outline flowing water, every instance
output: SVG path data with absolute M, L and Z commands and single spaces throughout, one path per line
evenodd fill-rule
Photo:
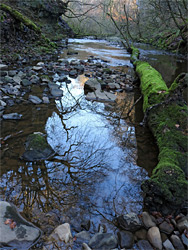
M 73 229 L 87 220 L 90 220 L 96 226 L 103 221 L 112 231 L 113 229 L 108 222 L 116 215 L 129 212 L 139 213 L 143 208 L 143 201 L 142 192 L 140 187 L 143 180 L 147 179 L 157 162 L 157 149 L 152 136 L 147 128 L 143 128 L 138 124 L 143 120 L 142 103 L 137 104 L 131 115 L 131 119 L 127 120 L 120 116 L 122 105 L 126 114 L 140 94 L 138 89 L 133 93 L 124 93 L 118 95 L 118 105 L 86 101 L 83 87 L 87 78 L 81 74 L 77 79 L 71 79 L 70 87 L 62 87 L 64 94 L 61 100 L 56 100 L 49 105 L 43 104 L 36 106 L 32 104 L 21 104 L 7 108 L 6 113 L 18 112 L 23 115 L 21 121 L 1 121 L 1 137 L 5 139 L 2 146 L 1 165 L 1 198 L 14 203 L 19 209 L 24 217 L 33 222 L 48 234 L 55 227 L 63 222 L 69 222 Z M 130 75 L 134 72 L 129 60 L 131 56 L 121 47 L 113 46 L 102 40 L 75 39 L 69 41 L 69 50 L 78 51 L 77 55 L 67 56 L 66 50 L 62 51 L 61 57 L 68 60 L 79 59 L 85 60 L 90 56 L 98 57 L 112 67 Z M 24 151 L 24 143 L 28 135 L 37 131 L 46 133 L 48 142 L 58 154 L 53 160 L 48 160 L 37 163 L 23 162 L 20 157 Z M 178 59 L 166 54 L 161 55 L 156 51 L 150 51 L 142 49 L 141 56 L 150 60 L 154 65 L 160 55 L 166 60 L 161 61 L 160 65 L 166 64 L 167 57 L 170 58 L 169 62 L 171 66 L 173 60 L 173 74 L 171 74 L 170 67 L 168 76 L 175 75 L 185 63 L 184 58 Z M 32 90 L 32 94 L 38 95 L 42 92 L 39 86 L 35 86 Z M 51 224 L 45 219 L 52 214 L 56 216 Z M 59 82 L 54 75 L 54 81 Z

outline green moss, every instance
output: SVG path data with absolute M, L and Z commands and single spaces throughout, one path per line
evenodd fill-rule
M 26 144 L 27 149 L 41 149 L 41 150 L 45 149 L 48 145 L 46 139 L 43 135 L 39 134 L 32 134 L 28 136 Z
M 14 17 L 17 21 L 21 22 L 28 27 L 32 29 L 38 33 L 42 33 L 41 32 L 40 28 L 35 25 L 31 20 L 23 15 L 19 12 L 13 9 L 9 6 L 4 4 L 0 4 L 0 9 L 6 12 L 7 12 Z
M 132 50 L 131 55 L 130 61 L 134 64 L 136 64 L 137 60 L 138 62 L 140 52 L 138 51 L 140 50 L 132 46 L 131 49 Z
M 142 93 L 144 97 L 144 100 L 143 109 L 145 113 L 146 109 L 155 104 L 159 103 L 163 100 L 165 95 L 168 93 L 168 89 L 166 85 L 166 84 L 162 78 L 161 74 L 150 65 L 146 62 L 138 61 L 135 62 L 136 67 L 136 71 L 140 79 L 141 83 L 141 87 Z

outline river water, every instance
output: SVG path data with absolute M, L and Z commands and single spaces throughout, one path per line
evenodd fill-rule
M 61 223 L 66 222 L 70 223 L 73 230 L 89 219 L 96 228 L 99 223 L 105 223 L 109 230 L 115 230 L 109 222 L 116 215 L 131 212 L 139 213 L 143 208 L 143 198 L 140 186 L 142 182 L 150 176 L 152 170 L 157 163 L 157 149 L 152 136 L 148 129 L 140 126 L 143 116 L 141 103 L 137 104 L 131 115 L 131 119 L 124 119 L 125 116 L 120 116 L 122 106 L 124 106 L 124 113 L 126 114 L 134 102 L 141 94 L 138 89 L 131 93 L 118 94 L 118 105 L 86 101 L 83 87 L 87 77 L 81 74 L 78 78 L 72 79 L 68 89 L 63 86 L 64 95 L 61 100 L 57 100 L 48 105 L 41 104 L 36 106 L 32 104 L 25 105 L 21 104 L 8 108 L 7 113 L 17 112 L 24 117 L 19 121 L 1 121 L 1 137 L 11 136 L 2 147 L 1 164 L 1 198 L 14 203 L 25 218 L 34 223 L 48 234 Z M 78 54 L 68 56 L 64 49 L 59 57 L 69 60 L 75 59 L 86 60 L 90 55 L 107 62 L 109 66 L 127 74 L 133 74 L 133 68 L 130 62 L 130 55 L 120 47 L 112 45 L 103 40 L 73 39 L 69 41 L 69 50 L 78 52 Z M 45 132 L 49 143 L 58 155 L 52 160 L 35 163 L 24 162 L 20 158 L 24 151 L 24 143 L 27 136 L 34 132 Z M 185 59 L 181 57 L 177 59 L 176 57 L 156 50 L 151 53 L 151 49 L 141 48 L 141 56 L 156 65 L 157 59 L 161 59 L 160 66 L 164 67 L 167 60 L 170 67 L 168 77 L 175 77 L 180 70 L 184 69 Z M 38 85 L 31 90 L 40 96 L 41 89 Z M 53 215 L 51 224 L 46 219 Z M 53 81 L 59 82 L 55 75 Z M 171 75 L 171 67 L 173 63 L 173 72 Z M 172 78 L 167 80 L 172 83 Z M 161 58 L 165 58 L 164 62 Z

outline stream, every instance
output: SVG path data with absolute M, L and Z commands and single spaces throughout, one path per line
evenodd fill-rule
M 126 114 L 140 95 L 140 90 L 135 88 L 134 92 L 129 92 L 118 93 L 118 104 L 87 101 L 84 94 L 84 83 L 89 79 L 83 74 L 74 79 L 70 78 L 71 84 L 60 86 L 64 93 L 62 100 L 56 100 L 47 105 L 43 104 L 36 105 L 30 104 L 25 105 L 21 103 L 7 108 L 6 113 L 17 112 L 23 116 L 20 121 L 6 120 L 1 120 L 1 137 L 5 138 L 10 135 L 2 146 L 1 163 L 1 199 L 9 201 L 16 205 L 23 216 L 43 230 L 48 236 L 57 225 L 66 222 L 70 223 L 73 232 L 84 223 L 90 221 L 94 229 L 101 223 L 105 224 L 110 232 L 116 230 L 110 222 L 115 216 L 131 212 L 140 213 L 143 209 L 143 197 L 140 184 L 151 175 L 152 169 L 156 166 L 158 151 L 150 131 L 139 125 L 143 118 L 142 103 L 138 103 L 132 111 L 129 119 L 125 119 L 125 115 L 121 116 L 121 109 Z M 86 60 L 92 56 L 96 61 L 105 62 L 110 67 L 130 76 L 134 74 L 133 67 L 130 62 L 130 56 L 123 48 L 111 44 L 103 40 L 81 39 L 70 39 L 68 49 L 63 50 L 59 57 L 69 60 Z M 169 85 L 180 72 L 187 71 L 187 62 L 184 57 L 176 56 L 166 52 L 154 49 L 150 46 L 141 45 L 141 59 L 147 60 L 163 75 L 165 80 Z M 24 144 L 27 136 L 34 132 L 46 133 L 48 142 L 57 154 L 53 159 L 35 163 L 25 162 L 20 158 L 24 151 Z M 40 86 L 36 85 L 32 89 L 32 94 L 40 95 L 42 91 Z M 76 51 L 76 54 L 67 55 L 67 50 Z M 53 75 L 54 81 L 58 84 L 58 75 Z

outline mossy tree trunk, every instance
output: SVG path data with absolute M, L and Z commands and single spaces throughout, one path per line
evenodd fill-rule
M 142 185 L 142 188 L 145 194 L 145 205 L 152 211 L 159 211 L 166 215 L 176 212 L 184 208 L 187 201 L 187 197 L 186 193 L 188 189 L 188 184 L 186 180 L 187 172 L 187 145 L 188 139 L 187 132 L 187 127 L 188 109 L 181 95 L 182 89 L 188 85 L 188 74 L 182 74 L 175 80 L 170 89 L 169 90 L 159 72 L 157 71 L 146 62 L 140 61 L 138 59 L 139 53 L 139 49 L 132 48 L 132 53 L 131 60 L 135 67 L 136 72 L 140 79 L 140 87 L 144 98 L 143 109 L 147 117 L 148 125 L 152 132 L 156 140 L 159 150 L 158 163 L 154 170 L 150 179 L 145 181 Z

